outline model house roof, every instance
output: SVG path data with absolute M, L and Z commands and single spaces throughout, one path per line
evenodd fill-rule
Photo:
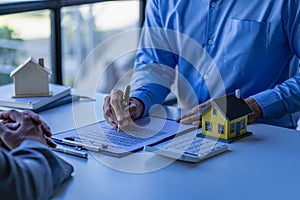
M 231 121 L 240 117 L 242 117 L 253 113 L 253 111 L 243 99 L 244 98 L 238 98 L 233 94 L 231 94 L 229 95 L 217 98 L 212 100 L 209 105 L 205 106 L 206 107 L 202 109 L 204 110 L 206 109 L 212 104 L 213 104 L 217 107 L 227 120 L 227 121 Z
M 10 73 L 11 78 L 13 76 L 17 73 L 24 67 L 28 64 L 30 64 L 30 63 L 35 65 L 37 69 L 40 69 L 41 71 L 45 71 L 46 73 L 51 74 L 51 72 L 47 69 L 39 64 L 38 63 L 33 57 L 29 57 L 26 61 L 21 64 L 15 69 Z

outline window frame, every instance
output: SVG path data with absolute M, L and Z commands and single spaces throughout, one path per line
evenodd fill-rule
M 205 131 L 210 132 L 212 132 L 212 122 L 210 121 L 205 121 Z
M 230 134 L 234 134 L 236 131 L 236 123 L 231 123 L 230 126 Z
M 223 124 L 218 124 L 218 134 L 224 135 L 225 134 L 224 129 L 225 129 L 225 125 Z
M 217 116 L 217 109 L 218 108 L 214 107 L 212 109 L 212 114 L 215 116 Z
M 0 4 L 0 15 L 16 14 L 18 13 L 29 12 L 33 11 L 46 10 L 46 9 L 50 10 L 51 35 L 50 39 L 51 41 L 51 55 L 52 71 L 51 82 L 59 84 L 63 84 L 62 59 L 62 40 L 61 13 L 61 9 L 65 7 L 72 6 L 90 4 L 94 3 L 118 1 L 125 1 L 123 0 L 47 0 L 31 0 L 33 1 L 17 2 L 12 2 L 4 3 Z M 144 12 L 146 5 L 146 0 L 126 0 L 129 1 L 140 1 L 140 11 L 139 9 L 140 17 L 140 28 L 142 25 L 145 17 Z
M 240 121 L 240 129 L 242 130 L 246 129 L 246 120 L 244 119 Z

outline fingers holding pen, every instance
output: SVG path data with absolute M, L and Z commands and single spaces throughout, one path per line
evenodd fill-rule
M 125 128 L 126 127 L 130 125 L 133 121 L 134 120 L 138 118 L 143 114 L 144 110 L 144 105 L 142 101 L 136 98 L 132 97 L 129 96 L 130 88 L 128 84 L 123 91 L 116 89 L 112 90 L 110 94 L 104 98 L 103 112 L 105 117 L 106 121 L 114 127 L 119 129 L 121 127 Z
M 115 128 L 117 128 L 118 125 L 114 116 L 112 108 L 110 102 L 110 96 L 106 96 L 104 99 L 103 110 L 105 120 Z
M 132 114 L 132 109 L 135 109 L 133 105 L 128 105 L 130 106 L 125 107 L 123 112 L 124 116 L 122 123 L 122 126 L 125 127 L 126 127 L 133 123 L 133 119 L 134 119 L 132 116 L 133 112 Z
M 104 118 L 105 116 L 106 121 L 110 124 L 115 128 L 118 128 L 119 124 L 120 121 L 117 119 L 117 115 L 116 112 L 118 112 L 118 115 L 120 115 L 123 117 L 120 119 L 124 119 L 123 112 L 123 110 L 120 111 L 119 107 L 117 106 L 113 107 L 113 104 L 115 104 L 115 100 L 114 99 L 113 101 L 111 96 L 106 96 L 104 100 L 105 102 L 103 106 Z M 116 109 L 119 109 L 119 110 L 116 111 Z
M 117 121 L 118 122 L 119 122 L 123 121 L 124 117 L 123 107 L 122 105 L 123 97 L 123 93 L 122 91 L 117 89 L 113 89 L 110 94 L 110 104 L 112 108 L 113 112 L 114 115 L 115 113 L 115 117 Z

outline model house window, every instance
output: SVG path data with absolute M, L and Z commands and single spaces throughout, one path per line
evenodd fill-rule
M 214 108 L 212 110 L 214 116 L 217 116 L 217 110 L 218 109 Z
M 235 123 L 231 123 L 233 124 L 230 124 L 230 134 L 236 133 L 235 132 L 235 128 L 236 124 Z
M 240 129 L 242 130 L 246 128 L 245 125 L 245 120 L 242 120 L 240 123 Z
M 210 131 L 211 133 L 212 129 L 212 122 L 208 121 L 205 121 L 205 129 L 206 131 Z
M 224 124 L 218 124 L 218 133 L 220 134 L 224 134 Z

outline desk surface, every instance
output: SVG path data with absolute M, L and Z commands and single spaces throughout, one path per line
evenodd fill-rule
M 249 130 L 253 132 L 253 135 L 228 145 L 230 151 L 197 164 L 186 163 L 161 157 L 149 152 L 140 152 L 121 158 L 113 158 L 93 153 L 89 155 L 88 160 L 60 153 L 56 153 L 73 165 L 75 170 L 72 177 L 56 192 L 54 199 L 156 199 L 273 199 L 297 199 L 300 195 L 299 187 L 300 183 L 300 135 L 298 131 L 262 124 L 249 125 Z M 102 119 L 102 108 L 103 96 L 97 95 L 97 101 L 83 101 L 64 106 L 40 113 L 42 118 L 51 126 L 53 133 L 85 125 Z

